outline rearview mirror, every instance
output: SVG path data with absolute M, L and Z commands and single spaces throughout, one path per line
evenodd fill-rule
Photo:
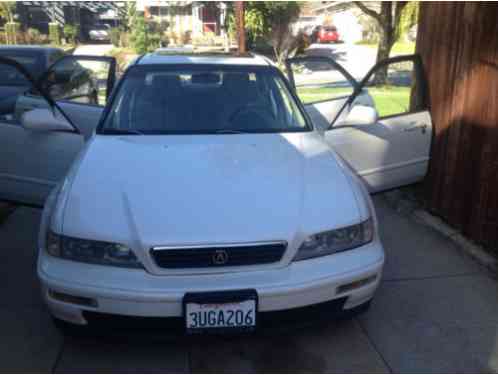
M 369 106 L 359 105 L 355 105 L 344 119 L 338 122 L 335 126 L 350 126 L 371 125 L 376 123 L 378 119 L 378 114 L 375 108 Z
M 21 117 L 21 124 L 23 128 L 35 131 L 54 131 L 71 132 L 75 131 L 71 124 L 59 113 L 54 115 L 54 112 L 48 109 L 37 108 L 37 109 L 30 110 L 23 113 Z

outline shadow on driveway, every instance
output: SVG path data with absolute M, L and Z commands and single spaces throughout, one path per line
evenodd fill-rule
M 416 222 L 409 216 L 400 214 L 386 204 L 383 196 L 375 196 L 375 202 L 381 226 L 381 234 L 387 253 L 387 261 L 383 280 L 370 311 L 355 319 L 332 321 L 301 328 L 252 336 L 175 338 L 162 339 L 159 335 L 137 338 L 130 336 L 118 339 L 96 337 L 78 338 L 62 337 L 53 325 L 40 297 L 35 271 L 36 241 L 40 210 L 25 207 L 17 209 L 0 228 L 0 291 L 4 297 L 0 307 L 0 352 L 2 372 L 83 372 L 87 373 L 110 372 L 201 372 L 214 373 L 239 372 L 414 372 L 498 372 L 498 288 L 496 282 L 446 238 L 437 232 Z

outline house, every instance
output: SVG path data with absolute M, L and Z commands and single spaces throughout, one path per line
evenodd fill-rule
M 159 22 L 164 21 L 168 22 L 173 31 L 178 34 L 182 34 L 186 32 L 190 32 L 192 36 L 199 36 L 207 33 L 219 36 L 222 36 L 226 32 L 225 27 L 226 11 L 227 5 L 223 2 L 205 2 L 183 1 L 145 0 L 137 0 L 136 5 L 138 11 L 143 11 L 146 17 L 155 20 Z
M 80 38 L 85 39 L 89 28 L 96 23 L 101 22 L 113 25 L 118 25 L 121 14 L 125 11 L 123 2 L 95 1 L 20 1 L 16 3 L 16 13 L 18 16 L 18 20 L 24 28 L 33 28 L 38 30 L 44 34 L 48 34 L 49 23 L 56 23 L 63 27 L 66 23 L 80 26 Z

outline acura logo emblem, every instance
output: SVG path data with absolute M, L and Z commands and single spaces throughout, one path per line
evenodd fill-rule
M 223 265 L 227 263 L 228 261 L 228 253 L 224 250 L 219 249 L 215 250 L 212 256 L 212 260 L 215 265 Z

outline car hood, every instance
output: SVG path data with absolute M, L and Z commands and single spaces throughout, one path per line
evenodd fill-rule
M 290 242 L 301 236 L 358 222 L 361 216 L 356 197 L 335 155 L 317 133 L 173 136 L 94 136 L 70 174 L 63 212 L 62 233 L 69 236 L 130 244 L 145 249 L 162 245 L 203 244 L 282 240 Z

